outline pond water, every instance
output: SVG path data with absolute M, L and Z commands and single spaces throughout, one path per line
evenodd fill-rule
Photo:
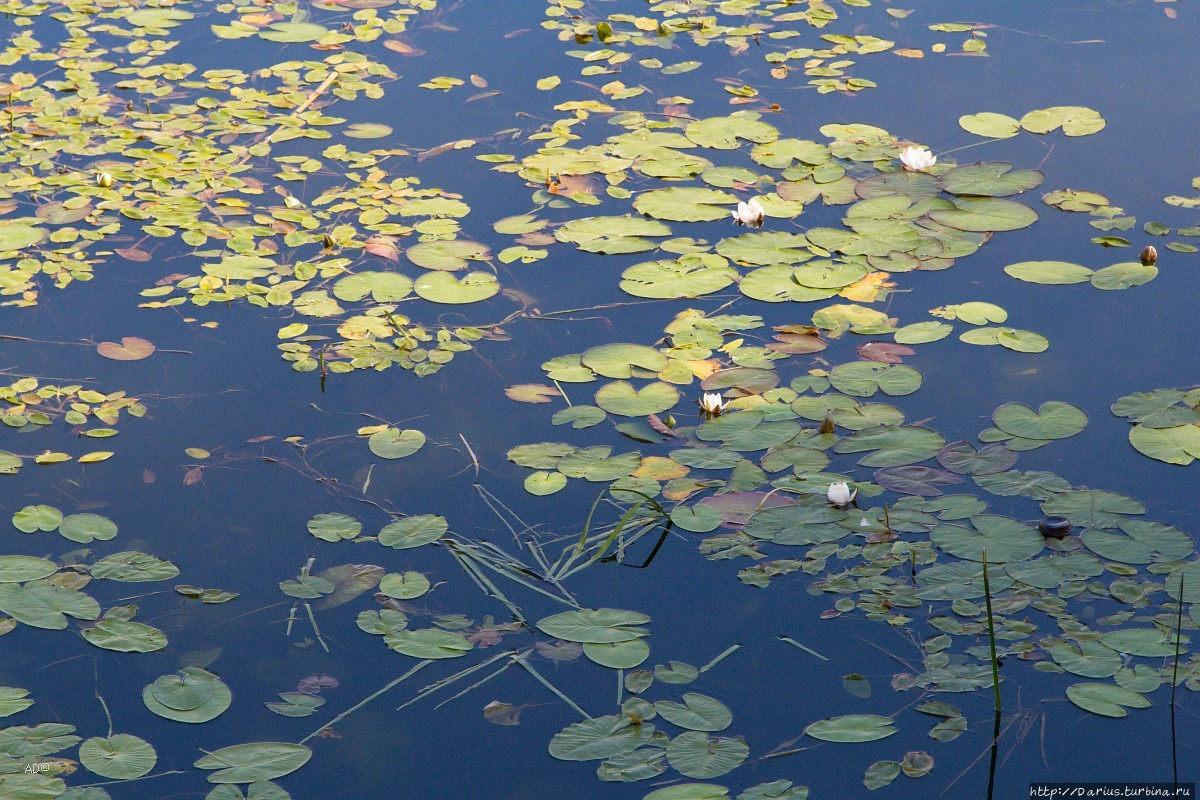
M 725 0 L 349 0 L 317 3 L 1 1 L 0 314 L 4 526 L 0 548 L 0 800 L 558 797 L 690 800 L 851 797 L 1026 797 L 1033 782 L 1192 782 L 1197 761 L 1200 589 L 1194 471 L 1200 448 L 1195 282 L 1200 237 L 1194 140 L 1200 65 L 1192 55 L 1200 17 L 1188 2 L 1009 3 Z M 1067 517 L 1070 535 L 1047 540 L 1035 526 L 1045 516 Z

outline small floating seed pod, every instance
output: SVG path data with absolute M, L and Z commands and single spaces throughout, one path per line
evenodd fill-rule
M 1156 248 L 1152 245 L 1147 245 L 1141 252 L 1139 256 L 1140 262 L 1144 265 L 1153 265 L 1157 262 L 1158 254 Z
M 1070 533 L 1073 528 L 1072 524 L 1068 518 L 1060 516 L 1047 516 L 1040 521 L 1037 526 L 1040 533 L 1046 538 L 1063 539 Z

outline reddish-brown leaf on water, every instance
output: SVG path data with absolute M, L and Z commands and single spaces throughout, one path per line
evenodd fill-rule
M 204 467 L 200 466 L 191 468 L 186 472 L 182 483 L 186 486 L 190 486 L 202 481 L 203 477 Z
M 113 342 L 102 342 L 97 347 L 97 351 L 101 356 L 115 360 L 130 361 L 139 360 L 147 358 L 155 352 L 155 345 L 147 340 L 137 337 L 123 337 L 120 344 Z
M 887 364 L 897 364 L 902 362 L 902 357 L 915 354 L 915 350 L 905 345 L 887 342 L 869 342 L 858 347 L 857 351 L 860 358 Z
M 393 237 L 380 234 L 375 234 L 367 239 L 364 248 L 370 254 L 395 262 L 399 261 L 399 251 L 396 245 Z

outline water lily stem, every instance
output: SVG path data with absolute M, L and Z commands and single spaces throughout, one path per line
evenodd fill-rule
M 321 731 L 331 728 L 354 712 L 391 689 L 425 667 L 434 662 L 427 659 L 420 662 L 405 673 L 350 708 L 340 714 L 324 725 L 301 740 L 299 744 L 303 744 L 319 735 Z

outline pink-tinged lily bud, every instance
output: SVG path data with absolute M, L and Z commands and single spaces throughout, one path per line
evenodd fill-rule
M 1147 245 L 1141 252 L 1139 258 L 1141 263 L 1148 266 L 1156 263 L 1158 256 L 1156 248 L 1152 245 Z

